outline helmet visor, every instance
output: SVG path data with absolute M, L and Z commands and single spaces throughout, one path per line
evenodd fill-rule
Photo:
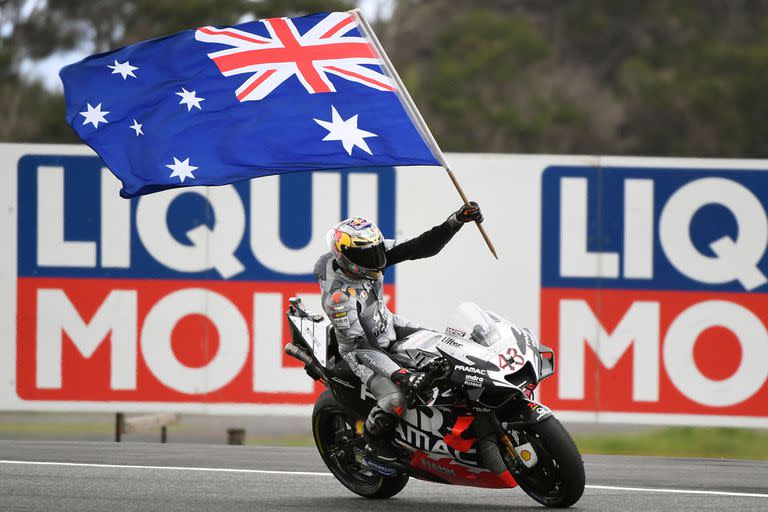
M 378 244 L 361 247 L 347 247 L 343 249 L 342 253 L 348 260 L 362 268 L 379 271 L 383 270 L 386 264 L 385 250 L 384 243 L 376 243 Z

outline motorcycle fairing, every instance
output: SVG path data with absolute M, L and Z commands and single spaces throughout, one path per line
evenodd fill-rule
M 293 335 L 293 339 L 302 342 L 307 345 L 318 362 L 321 366 L 326 367 L 329 341 L 329 328 L 331 324 L 325 317 L 312 316 L 294 316 L 289 314 L 288 317 L 290 327 L 294 331 Z M 311 339 L 311 345 L 307 342 Z
M 528 424 L 541 422 L 553 414 L 549 408 L 535 401 L 522 398 L 507 405 L 499 411 L 499 417 L 500 421 L 512 424 Z
M 499 488 L 513 487 L 517 484 L 511 478 L 501 477 L 484 468 L 478 467 L 478 457 L 474 447 L 476 440 L 472 425 L 475 415 L 445 407 L 418 406 L 407 411 L 395 430 L 398 444 L 411 452 L 412 469 L 415 477 L 464 485 Z M 337 381 L 342 379 L 334 375 L 329 383 L 337 398 L 350 412 L 350 417 L 365 419 L 375 403 L 375 397 L 360 383 L 353 389 L 348 388 Z M 344 367 L 342 362 L 335 369 L 334 374 Z M 423 457 L 429 457 L 429 462 L 422 462 Z
M 425 479 L 420 473 L 426 473 L 440 481 L 456 485 L 490 488 L 509 488 L 516 487 L 517 483 L 508 471 L 498 475 L 486 469 L 475 467 L 468 467 L 456 462 L 453 458 L 420 450 L 413 453 L 409 460 L 409 465 L 415 472 L 414 476 Z
M 445 333 L 424 330 L 417 332 L 398 342 L 393 351 L 404 358 L 424 357 L 439 355 L 452 361 L 456 367 L 452 379 L 455 384 L 466 386 L 470 394 L 479 398 L 483 395 L 478 389 L 496 388 L 510 390 L 518 389 L 522 394 L 527 385 L 535 387 L 540 381 L 554 373 L 554 356 L 550 348 L 540 345 L 529 329 L 520 327 L 493 314 L 484 312 L 473 304 L 465 303 L 460 309 L 475 311 L 491 324 L 470 334 L 454 325 L 447 328 Z M 488 333 L 488 337 L 478 341 L 478 333 Z M 502 404 L 494 402 L 485 404 L 494 408 Z

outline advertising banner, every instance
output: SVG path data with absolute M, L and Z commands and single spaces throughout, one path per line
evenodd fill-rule
M 410 238 L 443 221 L 461 202 L 440 168 L 367 168 L 274 176 L 221 187 L 177 189 L 130 200 L 118 197 L 119 183 L 88 148 L 77 146 L 0 144 L 0 235 L 5 243 L 0 253 L 0 350 L 0 410 L 159 411 L 234 414 L 308 414 L 321 387 L 308 378 L 298 362 L 282 353 L 289 337 L 285 314 L 288 296 L 299 295 L 311 309 L 319 311 L 319 289 L 312 274 L 313 263 L 327 250 L 326 230 L 347 216 L 360 215 L 376 221 L 387 238 Z M 556 352 L 557 372 L 540 386 L 538 397 L 566 420 L 676 424 L 768 426 L 768 163 L 760 161 L 456 154 L 448 156 L 469 195 L 481 204 L 501 260 L 495 262 L 472 225 L 462 230 L 437 257 L 404 263 L 387 270 L 385 288 L 390 309 L 423 325 L 440 330 L 460 302 L 471 301 L 531 330 Z
M 599 412 L 616 420 L 706 422 L 708 414 L 724 415 L 723 424 L 753 424 L 756 417 L 768 417 L 768 338 L 765 327 L 768 323 L 768 219 L 768 172 L 752 170 L 603 166 L 595 167 L 552 166 L 543 171 L 542 215 L 541 336 L 556 341 L 559 369 L 553 381 L 557 392 L 548 396 L 550 405 L 556 409 Z
M 15 262 L 15 378 L 12 393 L 25 406 L 56 409 L 104 407 L 114 410 L 115 403 L 125 402 L 123 409 L 166 408 L 171 402 L 186 410 L 199 410 L 201 405 L 220 404 L 267 405 L 271 404 L 312 405 L 319 389 L 297 362 L 282 352 L 288 338 L 285 311 L 289 296 L 299 296 L 311 307 L 319 308 L 319 289 L 312 274 L 313 262 L 326 251 L 326 231 L 351 211 L 359 211 L 376 221 L 387 236 L 394 236 L 394 168 L 382 168 L 284 175 L 219 187 L 178 189 L 131 200 L 118 197 L 119 183 L 96 156 L 41 153 L 31 149 L 16 160 L 15 236 L 16 254 L 6 255 Z M 385 289 L 394 308 L 394 273 L 388 274 Z

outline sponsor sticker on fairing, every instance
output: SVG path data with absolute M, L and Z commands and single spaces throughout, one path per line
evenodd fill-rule
M 484 382 L 484 377 L 476 375 L 468 374 L 465 376 L 464 385 L 475 387 L 482 387 Z
M 475 367 L 463 365 L 457 365 L 456 364 L 455 369 L 464 372 L 471 373 L 481 375 L 486 375 L 486 370 L 477 368 Z
M 463 338 L 467 336 L 467 333 L 464 331 L 450 327 L 446 327 L 445 332 L 446 334 Z
M 454 347 L 460 348 L 464 346 L 463 344 L 458 342 L 454 339 L 450 337 L 442 337 L 441 342 L 441 343 Z

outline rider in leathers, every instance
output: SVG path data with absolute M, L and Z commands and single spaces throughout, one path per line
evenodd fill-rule
M 389 439 L 396 424 L 396 418 L 404 414 L 407 406 L 404 391 L 418 389 L 424 383 L 425 375 L 402 368 L 390 357 L 386 350 L 395 342 L 420 329 L 418 325 L 390 312 L 385 303 L 383 291 L 383 272 L 385 268 L 404 261 L 434 256 L 446 245 L 465 223 L 474 221 L 480 223 L 483 219 L 479 206 L 473 201 L 449 216 L 447 220 L 415 238 L 401 242 L 384 239 L 376 225 L 362 218 L 350 218 L 335 226 L 329 233 L 330 252 L 322 256 L 315 265 L 314 272 L 322 289 L 322 303 L 324 310 L 333 324 L 341 356 L 376 398 L 377 404 L 370 413 L 365 423 L 365 433 L 371 454 L 386 462 L 397 458 Z

